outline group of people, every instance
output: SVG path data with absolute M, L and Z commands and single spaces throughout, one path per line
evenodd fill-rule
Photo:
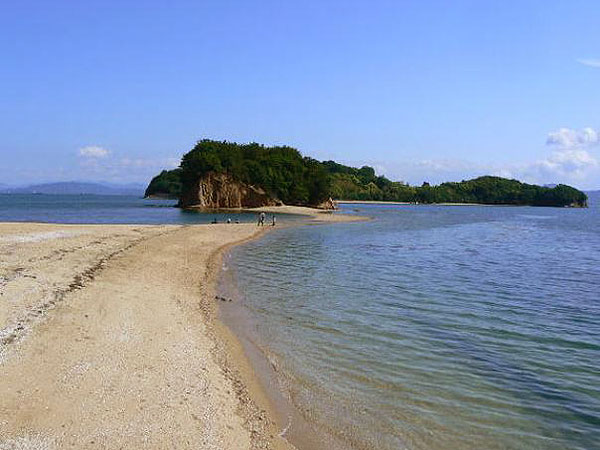
M 266 215 L 264 212 L 261 212 L 258 216 L 258 226 L 263 226 L 265 225 Z M 272 218 L 272 222 L 271 226 L 275 226 L 276 224 L 276 218 L 274 214 L 273 214 Z
M 266 219 L 266 215 L 264 212 L 260 212 L 258 216 L 258 226 L 264 226 L 265 224 Z M 276 218 L 274 214 L 273 213 L 272 218 L 271 226 L 275 227 L 276 223 Z M 217 218 L 216 217 L 212 220 L 211 224 L 217 224 L 218 222 Z M 227 217 L 226 222 L 226 223 L 230 224 L 232 223 L 232 219 Z M 240 223 L 240 219 L 236 219 L 234 223 L 239 224 Z

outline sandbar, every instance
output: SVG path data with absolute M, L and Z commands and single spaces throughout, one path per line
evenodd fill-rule
M 64 225 L 25 223 L 0 223 L 0 436 L 0 449 L 106 448 L 292 449 L 292 445 L 279 436 L 281 424 L 277 424 L 258 386 L 245 382 L 234 362 L 243 357 L 232 353 L 221 341 L 216 316 L 214 282 L 223 249 L 266 232 L 253 224 L 228 224 L 181 226 L 102 225 Z

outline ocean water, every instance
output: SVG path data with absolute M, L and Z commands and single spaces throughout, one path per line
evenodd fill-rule
M 215 219 L 219 222 L 225 222 L 229 217 L 232 221 L 251 222 L 256 220 L 256 213 L 228 212 L 208 212 L 188 211 L 175 208 L 176 200 L 164 200 L 146 199 L 134 196 L 104 195 L 48 195 L 26 194 L 0 194 L 0 221 L 93 224 L 189 224 L 210 223 Z M 281 215 L 280 220 L 291 220 L 291 216 L 285 217 Z
M 276 369 L 277 386 L 293 406 L 294 410 L 320 433 L 336 436 L 341 448 L 374 449 L 597 449 L 600 436 L 600 202 L 597 194 L 590 198 L 590 209 L 507 207 L 378 206 L 356 205 L 343 207 L 345 212 L 372 216 L 373 222 L 279 228 L 263 238 L 234 249 L 227 262 L 240 297 L 230 305 L 246 318 L 248 337 Z M 255 221 L 255 214 L 185 212 L 173 207 L 174 202 L 122 196 L 0 195 L 0 221 L 25 221 L 69 223 L 193 224 L 227 220 Z M 294 416 L 287 435 L 302 433 Z M 298 220 L 279 216 L 280 223 Z
M 247 337 L 276 368 L 275 376 L 278 386 L 299 414 L 322 433 L 336 435 L 347 449 L 588 449 L 600 447 L 600 212 L 598 195 L 591 197 L 590 209 L 464 206 L 345 206 L 343 210 L 373 217 L 371 222 L 297 227 L 276 230 L 265 237 L 234 249 L 225 262 L 240 294 L 233 307 L 248 319 Z M 293 436 L 294 422 L 287 434 Z

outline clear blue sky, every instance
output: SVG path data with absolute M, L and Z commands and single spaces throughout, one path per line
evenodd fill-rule
M 145 182 L 158 168 L 172 166 L 200 137 L 290 145 L 315 158 L 374 165 L 380 174 L 412 182 L 455 180 L 490 172 L 542 183 L 565 182 L 584 188 L 600 188 L 600 30 L 600 2 L 594 1 L 281 1 L 23 1 L 3 2 L 0 13 L 0 183 L 21 184 L 39 181 L 84 179 Z

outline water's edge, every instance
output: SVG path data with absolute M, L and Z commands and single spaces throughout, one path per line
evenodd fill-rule
M 301 448 L 336 448 L 322 437 L 313 444 L 301 443 L 308 436 L 340 436 L 338 448 L 534 448 L 585 448 L 592 440 L 596 410 L 592 352 L 598 329 L 587 317 L 596 313 L 593 289 L 597 273 L 593 248 L 599 243 L 589 229 L 597 214 L 593 208 L 583 214 L 565 210 L 539 210 L 516 208 L 457 210 L 453 208 L 388 208 L 364 207 L 377 217 L 367 225 L 292 227 L 239 246 L 229 252 L 221 269 L 220 292 L 232 302 L 219 302 L 220 317 L 236 335 L 279 416 L 284 435 Z M 561 353 L 559 362 L 552 356 Z
M 282 383 L 277 360 L 266 348 L 258 344 L 256 330 L 256 320 L 243 305 L 244 297 L 237 285 L 235 274 L 236 269 L 231 260 L 232 247 L 223 254 L 221 268 L 216 281 L 216 291 L 221 300 L 218 305 L 217 312 L 217 319 L 226 327 L 242 350 L 251 368 L 256 381 L 268 400 L 271 413 L 279 428 L 279 435 L 299 450 L 361 450 L 355 443 L 344 440 L 340 437 L 335 435 L 335 430 L 327 430 L 303 415 L 293 402 Z M 235 246 L 236 249 L 249 243 L 245 242 Z M 261 239 L 264 235 L 255 238 Z

